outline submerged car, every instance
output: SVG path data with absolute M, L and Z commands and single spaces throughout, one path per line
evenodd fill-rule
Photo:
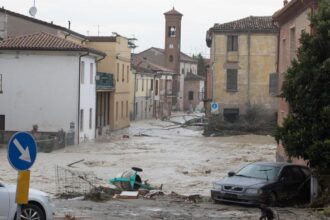
M 45 220 L 52 220 L 54 213 L 54 205 L 50 197 L 46 193 L 33 189 L 29 189 L 29 198 L 28 204 L 22 206 L 21 215 L 21 219 Z M 12 220 L 16 220 L 16 215 L 17 205 L 15 201 L 16 195 L 16 185 L 7 185 L 0 182 L 0 219 Z
M 213 183 L 213 188 L 211 191 L 211 197 L 216 202 L 226 202 L 247 205 L 253 205 L 266 204 L 271 206 L 286 205 L 296 201 L 301 203 L 309 201 L 310 189 L 310 179 L 311 173 L 309 168 L 305 166 L 291 164 L 287 163 L 263 162 L 257 162 L 246 165 L 237 172 L 229 172 L 227 178 Z

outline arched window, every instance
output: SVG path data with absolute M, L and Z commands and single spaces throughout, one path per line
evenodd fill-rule
M 172 55 L 170 55 L 169 58 L 169 62 L 173 62 L 174 59 Z

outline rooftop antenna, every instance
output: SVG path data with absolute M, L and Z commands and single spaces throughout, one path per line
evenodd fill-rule
M 35 16 L 37 12 L 37 8 L 35 6 L 35 0 L 34 0 L 34 4 L 33 5 L 29 10 L 29 13 L 32 17 L 36 17 Z

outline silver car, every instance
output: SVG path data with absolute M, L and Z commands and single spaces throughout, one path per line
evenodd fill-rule
M 52 220 L 54 215 L 54 205 L 50 197 L 46 193 L 33 189 L 29 189 L 29 201 L 27 205 L 23 205 L 21 215 L 21 219 L 36 220 Z M 16 215 L 17 205 L 15 202 L 16 194 L 16 185 L 7 185 L 0 182 L 0 220 L 14 220 Z
M 216 202 L 225 202 L 249 205 L 253 205 L 266 204 L 274 206 L 279 205 L 285 205 L 299 202 L 304 203 L 309 201 L 310 189 L 310 177 L 311 173 L 309 167 L 287 163 L 263 162 L 255 162 L 245 166 L 236 173 L 234 172 L 229 172 L 227 178 L 217 181 L 213 183 L 213 188 L 211 191 L 211 197 Z

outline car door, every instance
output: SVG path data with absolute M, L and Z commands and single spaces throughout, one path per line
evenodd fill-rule
M 289 202 L 293 200 L 293 199 L 297 197 L 297 190 L 299 187 L 303 182 L 305 178 L 304 178 L 303 174 L 299 168 L 300 167 L 294 166 L 289 166 L 284 168 L 281 178 L 282 189 L 281 196 L 281 201 L 285 202 Z
M 0 215 L 0 219 L 2 220 L 6 220 L 8 219 L 9 209 L 10 208 L 9 205 L 10 200 L 9 197 L 9 193 L 5 186 L 0 183 Z

